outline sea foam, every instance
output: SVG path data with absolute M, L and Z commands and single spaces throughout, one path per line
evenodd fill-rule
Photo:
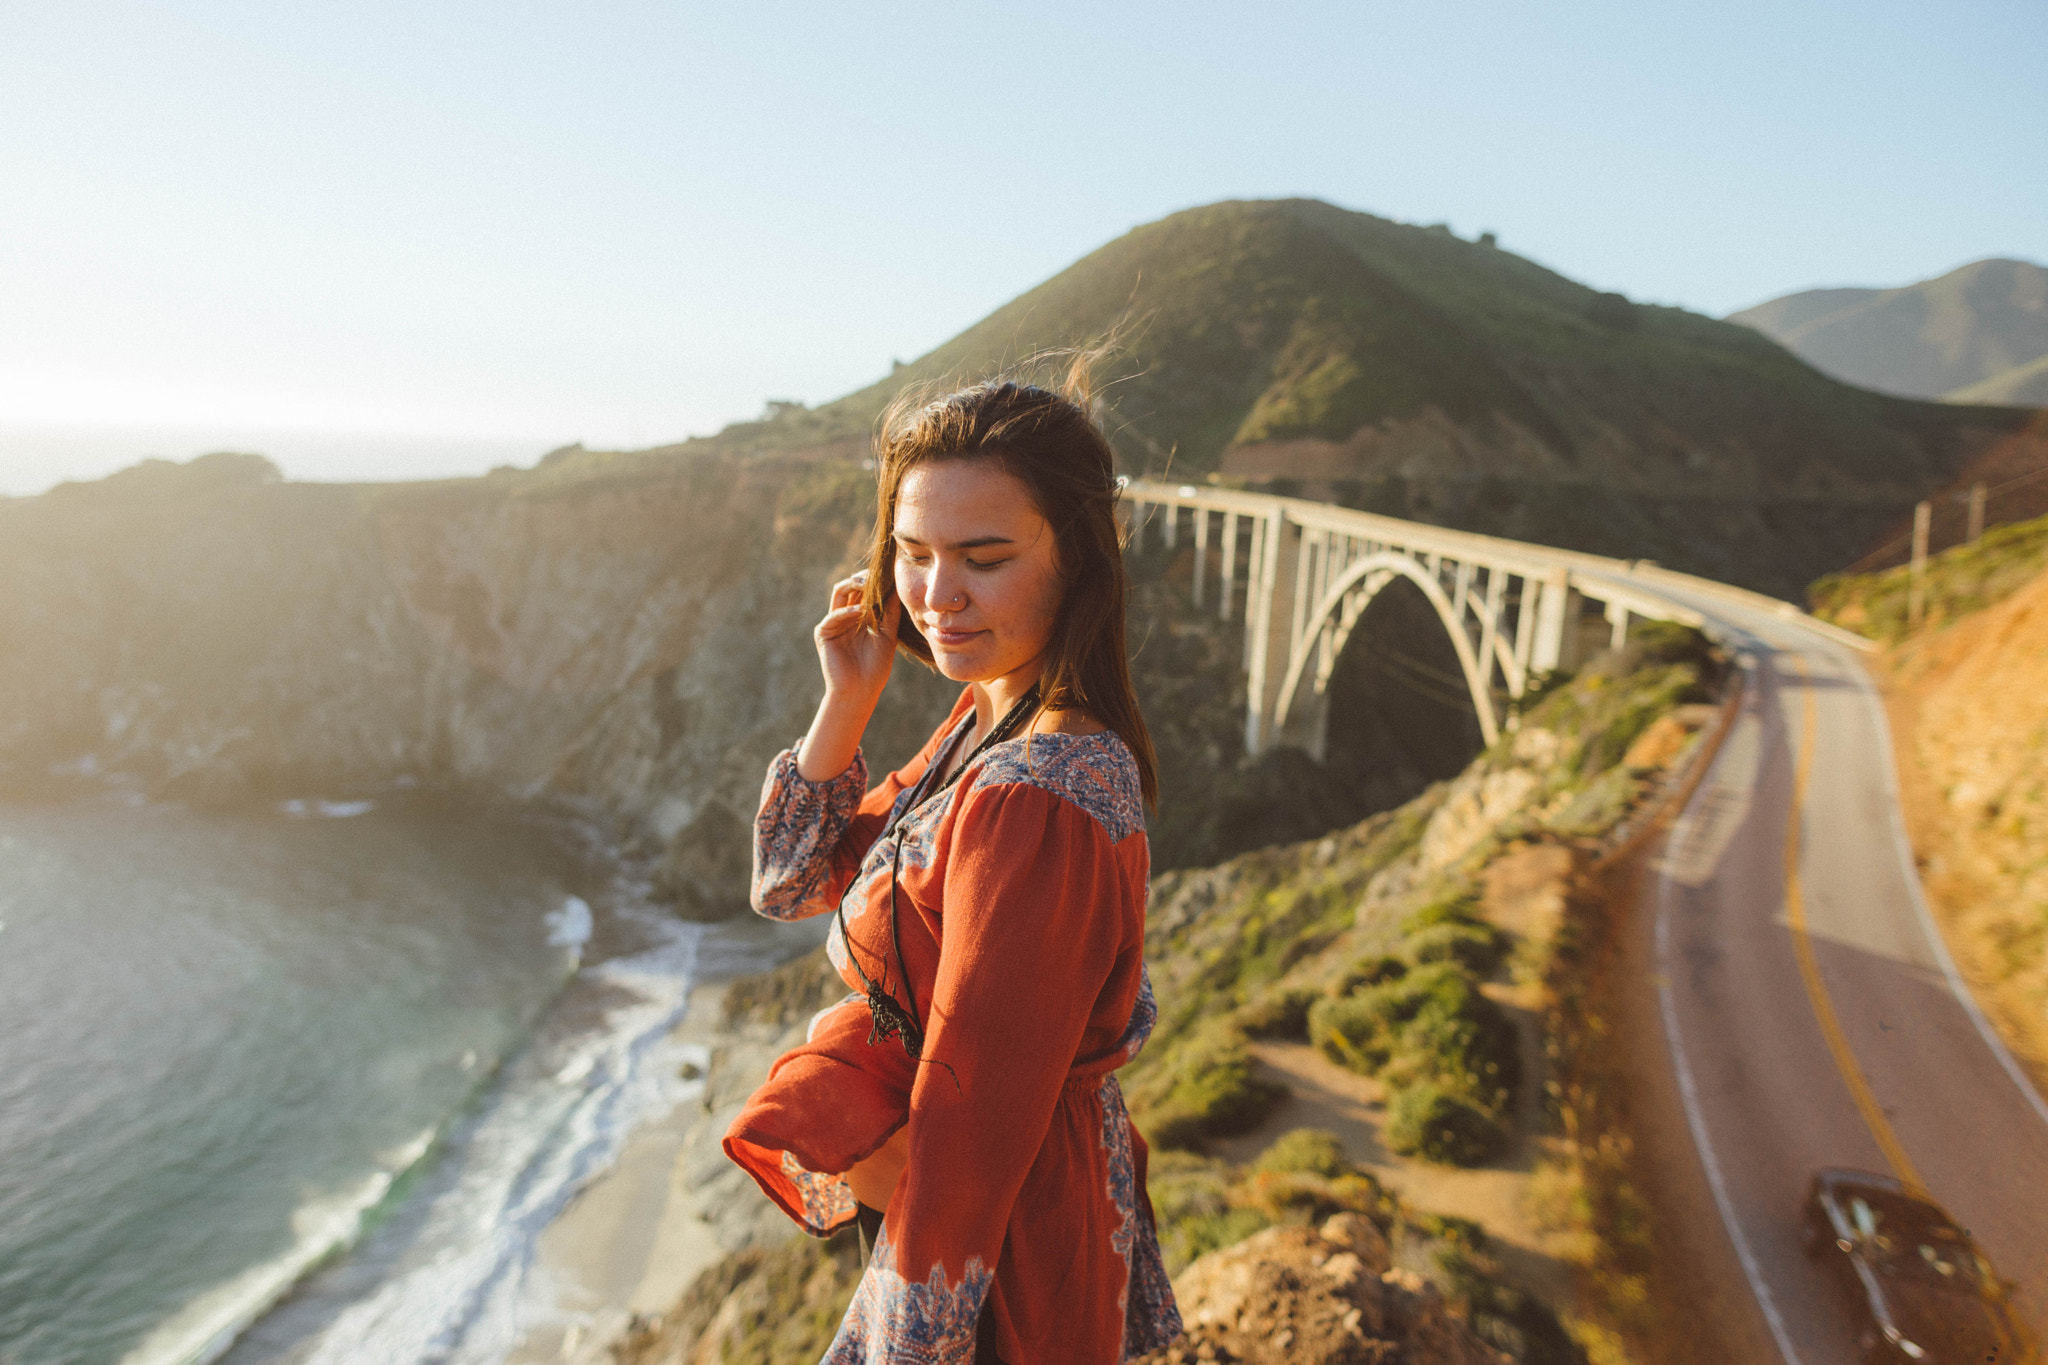
M 614 1163 L 634 1128 L 693 1094 L 700 1086 L 680 1078 L 689 1050 L 668 1038 L 685 1007 L 703 928 L 651 911 L 631 915 L 656 942 L 641 953 L 604 962 L 582 973 L 568 993 L 607 1004 L 601 1029 L 537 1042 L 503 1074 L 502 1083 L 465 1132 L 450 1139 L 451 1179 L 432 1193 L 413 1244 L 371 1291 L 337 1313 L 297 1359 L 304 1365 L 434 1362 L 450 1365 L 496 1365 L 534 1325 L 554 1316 L 553 1289 L 536 1265 L 539 1236 L 579 1189 Z M 566 938 L 587 939 L 589 906 L 574 898 L 547 919 Z
M 435 1133 L 430 1129 L 387 1157 L 389 1168 L 376 1171 L 350 1188 L 305 1203 L 291 1215 L 292 1244 L 283 1254 L 201 1294 L 151 1332 L 121 1358 L 120 1365 L 204 1365 L 225 1353 L 237 1337 L 288 1293 L 311 1268 L 353 1244 L 361 1233 L 365 1216 L 382 1201 L 396 1180 L 430 1151 Z

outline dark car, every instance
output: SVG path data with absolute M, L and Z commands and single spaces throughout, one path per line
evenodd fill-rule
M 1823 1169 L 1812 1180 L 1806 1211 L 1806 1243 L 1809 1256 L 1825 1264 L 1850 1300 L 1862 1326 L 1860 1343 L 1869 1361 L 1918 1361 L 1933 1365 L 2012 1365 L 2039 1360 L 2036 1348 L 2010 1304 L 2012 1285 L 2000 1279 L 1965 1230 L 1932 1199 L 1889 1176 L 1847 1169 Z

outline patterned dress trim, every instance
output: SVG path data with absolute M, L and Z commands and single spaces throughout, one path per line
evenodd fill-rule
M 1128 1360 L 1162 1348 L 1181 1334 L 1183 1326 L 1165 1269 L 1149 1209 L 1141 1207 L 1130 1123 L 1116 1078 L 1105 1076 L 1098 1092 L 1103 1112 L 1102 1145 L 1107 1157 L 1108 1194 L 1122 1221 L 1111 1237 L 1111 1246 L 1126 1263 L 1126 1283 L 1120 1302 L 1124 1312 L 1124 1332 L 1120 1360 Z
M 1149 969 L 1141 964 L 1139 992 L 1128 1025 L 1111 1050 L 1108 1067 L 1113 1070 L 1128 1064 L 1138 1056 L 1156 1025 L 1158 1014 L 1156 1002 L 1149 978 Z
M 797 920 L 830 911 L 834 906 L 822 894 L 829 877 L 832 852 L 852 822 L 868 786 L 865 756 L 858 753 L 845 771 L 826 782 L 811 782 L 798 771 L 796 746 L 777 754 L 768 771 L 756 820 L 751 895 L 752 906 L 762 915 L 781 920 Z
M 1110 730 L 1091 735 L 1031 734 L 995 746 L 987 752 L 973 777 L 974 789 L 1004 784 L 1034 785 L 1072 803 L 1097 821 L 1113 846 L 1146 826 L 1137 764 L 1120 737 Z
M 975 1355 L 978 1320 L 994 1276 L 978 1256 L 970 1258 L 957 1285 L 948 1285 L 943 1265 L 934 1264 L 925 1283 L 910 1283 L 893 1269 L 896 1259 L 885 1220 L 868 1264 L 837 1335 L 819 1365 L 971 1365 Z
M 841 1175 L 813 1173 L 801 1166 L 790 1152 L 784 1151 L 781 1157 L 781 1172 L 789 1177 L 801 1195 L 806 1230 L 816 1237 L 824 1237 L 854 1221 L 857 1211 L 857 1203 L 849 1182 Z

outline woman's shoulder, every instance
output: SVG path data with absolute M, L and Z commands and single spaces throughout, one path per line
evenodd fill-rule
M 1045 732 L 1020 737 L 995 745 L 983 756 L 971 778 L 970 792 L 978 793 L 1001 787 L 1023 787 L 1041 791 L 1069 803 L 1093 819 L 1113 844 L 1145 829 L 1144 806 L 1138 766 L 1127 745 L 1113 730 L 1090 733 Z

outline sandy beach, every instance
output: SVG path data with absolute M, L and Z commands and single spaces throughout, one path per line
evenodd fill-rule
M 725 1157 L 719 1142 L 734 1114 L 775 1057 L 800 1036 L 804 1023 L 730 1022 L 725 1007 L 729 981 L 698 986 L 670 1039 L 704 1072 L 702 1093 L 635 1131 L 616 1164 L 586 1185 L 540 1237 L 539 1270 L 556 1297 L 554 1318 L 533 1328 L 507 1360 L 509 1365 L 541 1365 L 545 1362 L 605 1365 L 612 1344 L 637 1320 L 666 1314 L 700 1272 L 731 1252 L 797 1235 L 791 1225 Z

